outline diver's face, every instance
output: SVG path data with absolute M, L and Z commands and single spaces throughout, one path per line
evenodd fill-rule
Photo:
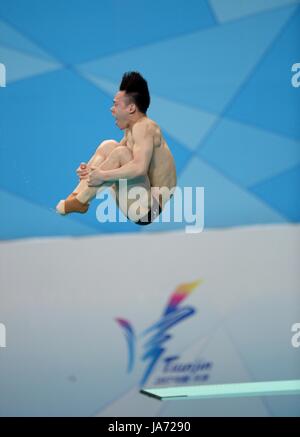
M 115 120 L 116 125 L 122 130 L 127 128 L 128 127 L 129 115 L 128 102 L 125 93 L 125 91 L 119 91 L 115 96 L 113 101 L 113 105 L 110 110 Z

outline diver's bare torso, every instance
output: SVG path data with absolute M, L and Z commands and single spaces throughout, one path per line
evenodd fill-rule
M 148 171 L 148 176 L 151 188 L 156 187 L 158 188 L 166 187 L 170 190 L 176 186 L 176 169 L 174 159 L 168 146 L 163 136 L 160 128 L 156 122 L 147 117 L 146 117 L 138 121 L 138 123 L 146 123 L 148 128 L 149 135 L 151 135 L 153 139 L 153 152 Z M 123 144 L 133 151 L 134 145 L 134 139 L 132 138 L 132 134 L 129 129 L 126 129 Z M 152 189 L 152 192 L 155 196 L 155 190 Z

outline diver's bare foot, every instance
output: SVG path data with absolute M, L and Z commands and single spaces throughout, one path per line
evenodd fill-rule
M 73 196 L 71 195 L 75 193 L 71 193 L 66 200 L 62 200 L 58 203 L 56 207 L 56 211 L 60 214 L 63 215 L 76 212 L 79 213 L 86 213 L 89 207 L 89 204 L 86 204 L 82 203 L 75 197 L 77 193 Z

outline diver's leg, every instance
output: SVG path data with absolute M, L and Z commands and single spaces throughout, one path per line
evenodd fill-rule
M 83 186 L 79 193 L 75 196 L 64 201 L 59 202 L 57 206 L 57 211 L 62 214 L 66 214 L 72 212 L 78 212 L 83 213 L 87 211 L 88 207 L 88 202 L 92 200 L 95 196 L 98 191 L 112 185 L 114 181 L 104 183 L 97 187 L 89 187 L 87 184 L 87 180 L 85 180 L 86 184 L 85 187 Z M 105 160 L 98 166 L 104 170 L 116 169 L 130 161 L 133 157 L 131 151 L 127 147 L 119 146 L 114 148 Z
M 133 159 L 132 153 L 128 147 L 123 146 L 119 146 L 114 148 L 108 156 L 98 167 L 103 170 L 110 170 L 118 168 L 122 166 L 128 162 Z M 81 190 L 76 197 L 81 203 L 86 203 L 90 201 L 96 194 L 100 187 L 88 187 L 86 184 L 86 189 Z M 101 184 L 100 188 L 104 187 L 105 188 L 109 185 L 111 185 L 111 182 Z
M 119 146 L 118 142 L 114 140 L 104 140 L 98 147 L 96 151 L 87 164 L 87 169 L 90 169 L 99 166 L 100 164 L 106 160 L 109 155 L 115 148 Z M 82 178 L 77 186 L 73 191 L 72 195 L 77 194 L 81 191 L 86 189 L 87 187 L 87 181 L 88 175 L 83 178 Z
M 88 176 L 88 172 L 87 175 L 81 179 L 80 183 L 76 187 L 70 195 L 65 200 L 61 200 L 56 207 L 57 212 L 64 215 L 70 208 L 77 212 L 85 213 L 88 209 L 88 205 L 84 204 L 85 205 L 80 205 L 81 195 L 78 202 L 74 201 L 77 195 L 83 192 L 83 199 L 87 198 L 91 200 L 95 196 L 97 191 L 98 191 L 99 187 L 88 187 L 87 182 Z M 98 166 L 107 159 L 109 155 L 113 150 L 119 146 L 118 142 L 114 140 L 105 140 L 98 147 L 94 155 L 92 156 L 87 165 L 89 169 Z M 103 189 L 107 187 L 107 183 L 103 188 Z M 72 201 L 71 205 L 68 203 Z M 82 201 L 81 203 L 87 203 Z M 66 205 L 66 201 L 68 205 Z

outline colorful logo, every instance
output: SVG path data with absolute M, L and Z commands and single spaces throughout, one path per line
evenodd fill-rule
M 186 298 L 203 282 L 201 279 L 194 282 L 179 285 L 171 296 L 160 318 L 138 336 L 136 334 L 132 325 L 129 321 L 122 318 L 115 318 L 122 329 L 126 339 L 128 348 L 128 372 L 132 371 L 135 365 L 137 341 L 146 337 L 151 336 L 145 341 L 144 348 L 144 352 L 141 358 L 146 364 L 146 368 L 140 383 L 144 385 L 153 371 L 159 360 L 163 358 L 163 354 L 167 351 L 167 342 L 173 337 L 168 331 L 180 322 L 195 314 L 196 310 L 190 306 L 182 305 Z

